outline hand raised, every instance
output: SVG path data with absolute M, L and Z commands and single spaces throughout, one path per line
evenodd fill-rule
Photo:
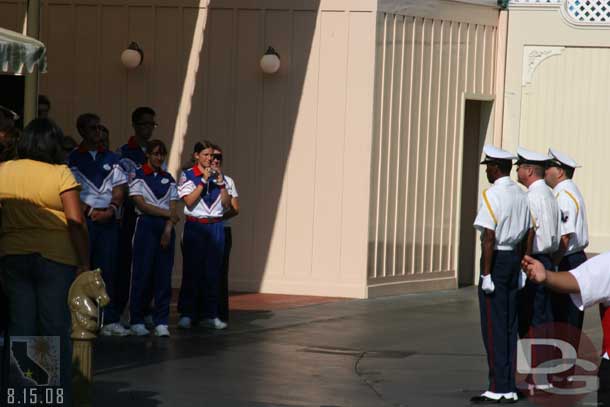
M 531 257 L 526 255 L 522 260 L 521 264 L 522 268 L 527 274 L 529 280 L 533 281 L 538 284 L 542 284 L 546 281 L 547 273 L 543 264 L 539 261 Z

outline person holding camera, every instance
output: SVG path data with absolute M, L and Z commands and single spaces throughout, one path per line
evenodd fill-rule
M 230 196 L 231 200 L 230 206 L 225 209 L 223 217 L 224 222 L 225 246 L 223 261 L 221 272 L 220 289 L 219 312 L 219 317 L 223 322 L 228 323 L 229 317 L 229 286 L 228 282 L 229 262 L 230 254 L 232 246 L 232 238 L 231 219 L 239 214 L 238 192 L 234 180 L 225 174 L 224 177 L 227 191 Z M 212 168 L 218 171 L 222 171 L 223 155 L 222 150 L 219 145 L 215 145 L 212 160 Z
M 183 238 L 183 276 L 178 305 L 178 310 L 181 316 L 178 326 L 184 329 L 190 328 L 193 322 L 203 317 L 202 325 L 216 329 L 224 329 L 227 325 L 218 318 L 220 277 L 225 247 L 225 242 L 223 218 L 224 210 L 230 206 L 231 201 L 221 168 L 211 168 L 214 145 L 207 140 L 199 145 L 201 149 L 195 152 L 196 162 L 193 167 L 183 172 L 179 180 L 178 194 L 185 204 L 184 212 L 186 216 Z M 200 294 L 203 299 L 203 308 L 200 313 L 198 305 Z

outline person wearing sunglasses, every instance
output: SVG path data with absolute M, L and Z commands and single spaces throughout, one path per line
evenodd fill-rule
M 220 168 L 212 169 L 212 160 L 214 145 L 207 140 L 200 144 L 201 151 L 195 151 L 197 161 L 195 165 L 182 173 L 178 187 L 178 194 L 185 204 L 184 212 L 186 216 L 183 238 L 183 273 L 178 305 L 180 316 L 178 327 L 185 329 L 190 329 L 193 323 L 203 318 L 202 325 L 215 329 L 224 329 L 228 325 L 219 319 L 219 288 L 225 241 L 223 219 L 224 210 L 230 206 L 231 200 L 227 190 L 224 176 Z
M 229 259 L 232 246 L 232 238 L 231 219 L 239 214 L 238 192 L 234 180 L 225 173 L 224 177 L 227 191 L 231 199 L 230 206 L 225 209 L 223 214 L 225 241 L 225 248 L 221 272 L 219 307 L 219 319 L 227 324 L 229 320 L 229 286 L 228 281 L 229 263 Z M 222 150 L 218 145 L 214 145 L 211 168 L 218 172 L 222 172 L 223 156 Z
M 175 237 L 174 226 L 178 221 L 176 213 L 176 203 L 179 199 L 174 178 L 162 169 L 162 165 L 167 155 L 167 148 L 161 140 L 152 140 L 147 143 L 147 153 L 148 161 L 137 170 L 135 177 L 129 184 L 129 194 L 135 204 L 135 209 L 138 216 L 133 241 L 133 251 L 130 302 L 130 320 L 132 333 L 138 336 L 144 336 L 150 333 L 144 323 L 145 313 L 150 303 L 149 292 L 154 291 L 154 307 L 153 311 L 154 331 L 155 336 L 170 336 L 168 325 L 169 308 L 171 297 L 171 274 L 173 270 Z
M 148 142 L 152 137 L 157 126 L 156 113 L 151 107 L 142 106 L 135 109 L 131 115 L 133 135 L 116 151 L 120 158 L 120 165 L 128 176 L 129 181 L 133 180 L 137 171 L 147 162 L 146 147 Z M 137 217 L 132 200 L 126 200 L 122 210 L 119 249 L 119 272 L 117 292 L 117 306 L 120 311 L 124 310 L 129 298 L 132 255 L 132 242 Z M 151 329 L 153 326 L 152 316 L 147 312 L 145 317 L 146 323 Z M 151 290 L 147 295 L 151 301 L 153 294 Z M 162 167 L 165 171 L 165 163 Z M 128 189 L 125 194 L 129 194 Z
M 102 335 L 124 336 L 130 334 L 119 322 L 121 310 L 117 308 L 117 280 L 118 272 L 117 263 L 119 232 L 119 213 L 124 200 L 124 190 L 127 183 L 127 177 L 119 165 L 119 156 L 106 149 L 101 143 L 101 128 L 99 115 L 86 113 L 78 117 L 76 125 L 78 131 L 82 138 L 80 145 L 68 155 L 68 164 L 77 181 L 83 186 L 80 195 L 89 233 L 89 243 L 91 250 L 91 267 L 102 269 L 102 276 L 106 284 L 106 288 L 111 301 L 104 311 L 104 326 L 101 331 Z

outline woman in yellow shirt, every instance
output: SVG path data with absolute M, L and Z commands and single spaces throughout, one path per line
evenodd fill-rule
M 79 198 L 80 187 L 68 167 L 63 164 L 65 155 L 62 149 L 63 131 L 49 119 L 36 119 L 27 126 L 17 144 L 18 159 L 0 163 L 0 202 L 2 206 L 0 233 L 0 277 L 9 302 L 9 320 L 8 331 L 11 336 L 60 336 L 60 379 L 66 401 L 71 400 L 71 343 L 70 339 L 71 319 L 67 303 L 68 290 L 76 275 L 89 268 L 89 252 L 87 232 Z

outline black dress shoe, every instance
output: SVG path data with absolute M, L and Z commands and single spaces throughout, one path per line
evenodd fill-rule
M 517 402 L 517 400 L 512 399 L 508 399 L 504 397 L 502 397 L 499 399 L 493 399 L 483 395 L 479 395 L 481 396 L 476 396 L 471 398 L 470 400 L 471 404 L 479 405 L 498 404 L 512 404 Z

